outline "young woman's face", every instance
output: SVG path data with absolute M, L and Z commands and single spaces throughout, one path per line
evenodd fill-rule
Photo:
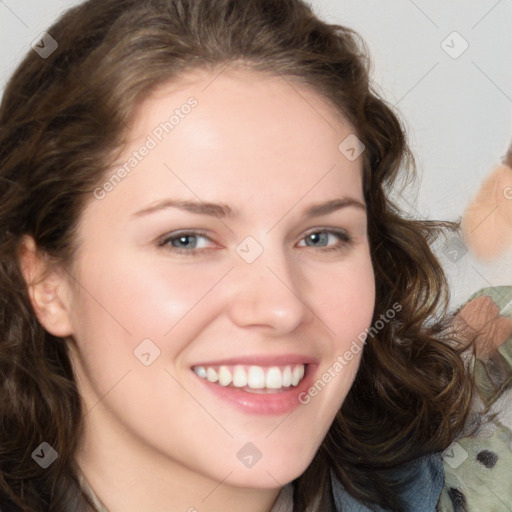
M 347 149 L 354 131 L 319 95 L 281 78 L 232 69 L 219 74 L 197 73 L 189 80 L 161 88 L 138 108 L 129 146 L 87 204 L 78 231 L 79 247 L 73 269 L 75 284 L 70 300 L 73 337 L 70 354 L 85 403 L 88 447 L 83 459 L 103 458 L 123 471 L 135 460 L 155 461 L 164 471 L 170 469 L 240 487 L 275 488 L 290 482 L 307 468 L 348 392 L 361 361 L 361 333 L 371 324 L 375 295 L 362 184 L 362 157 Z M 171 205 L 176 202 L 188 203 L 187 209 Z

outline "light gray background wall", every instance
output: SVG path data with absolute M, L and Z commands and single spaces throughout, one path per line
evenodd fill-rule
M 419 178 L 416 186 L 402 191 L 399 200 L 405 209 L 419 218 L 457 220 L 485 177 L 500 161 L 512 139 L 512 0 L 362 0 L 312 0 L 312 4 L 318 15 L 328 21 L 348 26 L 359 32 L 367 42 L 373 59 L 373 79 L 383 96 L 399 109 L 408 131 L 409 141 L 418 161 Z M 32 41 L 53 22 L 62 11 L 80 2 L 68 0 L 0 0 L 0 88 L 2 88 L 17 64 L 29 49 Z M 434 247 L 447 272 L 452 289 L 451 306 L 459 305 L 473 292 L 483 287 L 512 284 L 512 248 L 500 258 L 490 263 L 478 262 L 469 252 L 455 261 L 445 255 L 443 240 Z

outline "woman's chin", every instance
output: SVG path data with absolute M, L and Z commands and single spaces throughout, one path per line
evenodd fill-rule
M 272 489 L 281 488 L 302 475 L 307 468 L 311 461 L 298 458 L 294 460 L 289 456 L 283 458 L 275 459 L 263 465 L 263 458 L 252 467 L 242 467 L 235 470 L 225 479 L 223 483 L 235 487 L 245 487 L 255 489 Z M 221 480 L 225 475 L 217 475 Z

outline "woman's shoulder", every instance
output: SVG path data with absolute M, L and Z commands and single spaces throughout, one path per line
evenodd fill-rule
M 497 511 L 510 510 L 512 499 L 512 485 L 510 479 L 512 464 L 512 286 L 499 286 L 481 289 L 470 297 L 459 309 L 459 316 L 471 327 L 481 330 L 482 334 L 477 341 L 478 354 L 472 365 L 475 378 L 475 391 L 471 410 L 465 431 L 443 454 L 445 474 L 445 483 L 438 506 L 438 512 L 479 511 Z

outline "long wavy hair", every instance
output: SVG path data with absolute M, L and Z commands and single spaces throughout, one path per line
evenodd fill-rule
M 68 265 L 74 258 L 76 228 L 84 207 L 125 145 L 136 107 L 159 85 L 178 80 L 188 70 L 201 69 L 219 70 L 231 64 L 277 75 L 318 92 L 349 120 L 366 149 L 362 154 L 371 256 L 377 285 L 374 323 L 397 302 L 402 308 L 374 335 L 368 336 L 356 380 L 308 469 L 293 482 L 295 511 L 327 511 L 333 507 L 330 470 L 352 496 L 371 506 L 377 505 L 394 511 L 402 510 L 395 483 L 385 471 L 448 447 L 462 429 L 468 413 L 473 382 L 461 353 L 467 349 L 450 326 L 448 282 L 431 244 L 440 234 L 459 225 L 447 222 L 414 220 L 389 199 L 400 177 L 408 182 L 415 177 L 415 164 L 399 114 L 381 98 L 370 79 L 371 62 L 367 46 L 355 30 L 321 21 L 303 0 L 89 0 L 65 12 L 48 31 L 59 47 L 45 59 L 31 49 L 6 85 L 0 110 L 0 498 L 3 511 L 62 512 L 69 504 L 69 489 L 76 489 L 79 497 L 74 510 L 93 505 L 80 488 L 74 457 L 81 435 L 83 408 L 64 340 L 48 333 L 37 320 L 20 267 L 18 252 L 22 238 L 29 234 L 50 264 Z M 58 452 L 58 459 L 45 470 L 32 460 L 32 451 L 45 440 Z

